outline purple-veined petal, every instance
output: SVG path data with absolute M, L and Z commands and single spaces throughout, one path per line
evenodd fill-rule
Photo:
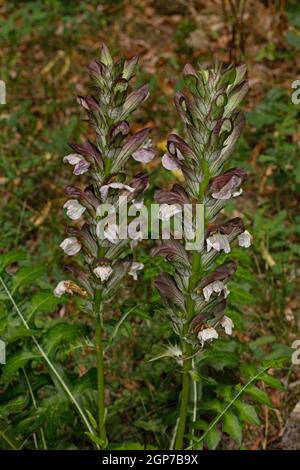
M 75 165 L 73 173 L 78 176 L 83 174 L 87 172 L 89 169 L 90 165 L 91 164 L 83 159 Z
M 65 239 L 64 239 L 60 246 L 67 255 L 72 256 L 76 255 L 81 249 L 81 244 L 76 237 L 69 237 Z
M 162 164 L 165 169 L 170 170 L 180 170 L 180 166 L 173 157 L 172 157 L 167 153 L 163 155 L 162 160 Z
M 64 205 L 63 207 L 67 209 L 67 216 L 71 218 L 72 220 L 76 220 L 80 218 L 85 211 L 87 209 L 81 205 L 77 200 L 78 199 L 71 199 L 73 200 L 68 200 Z
M 63 158 L 63 162 L 66 163 L 70 163 L 68 164 L 74 165 L 78 164 L 83 158 L 80 154 L 69 154 Z
M 142 148 L 134 152 L 133 151 L 132 157 L 137 161 L 144 163 L 149 163 L 155 156 L 155 151 L 152 149 Z

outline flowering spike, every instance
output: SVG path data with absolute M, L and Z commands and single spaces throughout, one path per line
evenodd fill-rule
M 131 256 L 124 257 L 124 250 L 129 250 L 131 245 L 127 239 L 119 238 L 118 226 L 111 216 L 106 217 L 102 216 L 103 203 L 109 203 L 115 211 L 114 216 L 118 214 L 124 196 L 139 204 L 149 179 L 145 173 L 138 173 L 135 177 L 127 178 L 124 167 L 130 157 L 142 162 L 148 162 L 154 155 L 149 136 L 150 129 L 143 129 L 132 135 L 129 122 L 130 114 L 150 95 L 147 84 L 132 92 L 129 81 L 133 77 L 138 57 L 126 62 L 122 60 L 115 63 L 106 45 L 102 45 L 100 59 L 92 61 L 87 67 L 93 81 L 96 96 L 78 96 L 78 102 L 88 114 L 89 123 L 94 127 L 96 137 L 93 142 L 87 139 L 82 143 L 69 143 L 75 153 L 67 155 L 63 161 L 73 166 L 75 175 L 85 175 L 88 180 L 88 185 L 85 189 L 69 186 L 64 190 L 69 199 L 64 204 L 68 218 L 77 222 L 76 226 L 67 228 L 68 236 L 60 245 L 66 255 L 73 256 L 80 252 L 82 261 L 80 269 L 69 264 L 67 268 L 81 286 L 69 280 L 62 280 L 55 289 L 53 294 L 60 296 L 66 293 L 82 296 L 81 303 L 87 312 L 91 312 L 95 315 L 97 348 L 99 418 L 98 423 L 99 435 L 97 439 L 106 446 L 103 365 L 102 331 L 104 327 L 102 315 L 103 305 L 108 303 L 116 294 L 124 278 L 127 274 L 137 281 L 138 273 L 144 268 L 143 264 L 133 261 Z M 105 220 L 105 230 L 101 232 L 101 224 Z
M 173 325 L 174 332 L 180 337 L 183 354 L 183 379 L 185 384 L 191 371 L 192 363 L 191 358 L 211 342 L 217 340 L 222 330 L 227 334 L 232 334 L 233 324 L 231 319 L 225 316 L 227 298 L 229 294 L 228 283 L 236 271 L 237 263 L 233 260 L 214 268 L 213 264 L 222 252 L 230 253 L 232 244 L 236 239 L 239 246 L 248 247 L 251 242 L 251 236 L 240 219 L 236 218 L 223 222 L 213 222 L 227 202 L 240 194 L 247 174 L 243 168 L 233 168 L 226 170 L 226 166 L 244 126 L 245 120 L 243 114 L 239 111 L 239 107 L 248 90 L 248 82 L 244 79 L 245 67 L 229 67 L 224 73 L 219 65 L 209 70 L 196 70 L 188 63 L 183 70 L 184 81 L 188 92 L 177 92 L 174 100 L 176 108 L 186 127 L 188 139 L 184 140 L 175 134 L 169 136 L 167 144 L 167 152 L 162 158 L 162 165 L 169 170 L 181 169 L 184 179 L 182 186 L 176 185 L 169 191 L 158 190 L 155 197 L 157 202 L 165 204 L 164 214 L 169 216 L 177 213 L 174 208 L 184 207 L 188 204 L 201 204 L 204 209 L 203 225 L 202 229 L 204 241 L 203 245 L 195 247 L 192 253 L 187 253 L 184 246 L 177 240 L 164 240 L 161 245 L 153 250 L 152 254 L 164 256 L 173 266 L 174 275 L 162 273 L 157 280 L 156 284 Z M 182 449 L 185 431 L 186 407 L 182 405 L 175 442 L 175 449 Z M 197 227 L 197 211 L 189 223 L 190 228 Z M 189 241 L 187 234 L 184 230 L 185 241 Z M 187 393 L 185 385 L 182 401 Z

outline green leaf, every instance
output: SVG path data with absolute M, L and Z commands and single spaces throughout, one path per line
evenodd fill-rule
M 275 336 L 269 336 L 271 335 L 267 336 L 261 337 L 248 343 L 248 345 L 252 351 L 259 347 L 262 346 L 274 343 L 276 340 Z
M 28 322 L 37 312 L 52 312 L 58 304 L 62 302 L 59 298 L 55 297 L 51 290 L 43 290 L 36 293 L 32 298 L 27 310 L 26 317 Z
M 211 348 L 204 351 L 200 358 L 199 362 L 203 363 L 208 364 L 215 369 L 221 371 L 226 367 L 230 367 L 232 368 L 237 366 L 239 362 L 239 358 L 238 354 L 230 352 L 218 351 L 214 350 Z
M 24 367 L 28 362 L 34 359 L 41 359 L 40 355 L 27 351 L 21 351 L 12 357 L 8 359 L 7 363 L 3 366 L 2 370 L 1 381 L 6 383 L 10 382 L 12 378 L 13 378 L 20 368 Z
M 25 407 L 28 403 L 29 395 L 27 394 L 25 395 L 21 395 L 13 399 L 1 406 L 0 407 L 0 419 L 4 418 L 10 414 L 15 414 L 21 412 Z
M 22 339 L 25 339 L 34 335 L 37 336 L 41 335 L 41 331 L 39 331 L 32 329 L 27 329 L 25 326 L 21 325 L 16 327 L 10 328 L 4 337 L 6 344 L 11 344 Z
M 277 389 L 282 391 L 286 390 L 285 389 L 281 382 L 276 378 L 266 373 L 262 375 L 261 375 L 260 379 L 267 385 L 275 389 Z
M 287 42 L 293 47 L 298 50 L 300 50 L 300 35 L 292 32 L 288 32 L 286 35 Z
M 218 412 L 218 413 L 222 411 L 222 405 L 220 401 L 216 399 L 212 399 L 214 400 L 201 401 L 199 404 L 199 409 L 201 410 L 210 411 L 214 411 Z
M 17 261 L 20 261 L 24 259 L 25 258 L 25 254 L 23 252 L 17 251 L 10 251 L 12 252 L 5 253 L 0 255 L 0 273 L 9 265 Z
M 245 393 L 249 394 L 252 398 L 258 402 L 266 405 L 270 407 L 271 408 L 273 408 L 273 405 L 268 396 L 266 392 L 253 385 L 251 385 L 246 389 Z
M 240 445 L 242 441 L 242 426 L 239 420 L 235 414 L 231 411 L 230 410 L 225 413 L 224 417 L 223 428 L 223 432 L 225 432 Z
M 215 427 L 208 432 L 206 436 L 205 441 L 210 451 L 211 450 L 215 450 L 217 447 L 221 439 L 220 433 L 217 431 Z
M 240 418 L 243 421 L 249 422 L 251 424 L 258 425 L 260 424 L 260 420 L 256 412 L 255 408 L 251 405 L 242 401 L 243 400 L 237 400 L 234 402 L 234 406 L 237 410 Z
M 299 28 L 300 28 L 300 9 L 299 5 L 295 4 L 293 5 L 287 5 L 287 16 L 290 23 Z
M 78 324 L 58 323 L 48 330 L 45 336 L 46 351 L 48 354 L 52 351 L 56 349 L 60 344 L 75 341 L 78 337 L 82 335 L 84 330 L 84 325 Z
M 43 275 L 45 271 L 43 267 L 22 267 L 16 274 L 14 277 L 13 282 L 12 289 L 12 293 L 13 295 L 16 291 L 18 289 L 22 286 L 29 284 L 37 279 Z

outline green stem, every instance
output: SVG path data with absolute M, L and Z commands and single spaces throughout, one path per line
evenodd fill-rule
M 95 302 L 96 324 L 96 342 L 97 364 L 97 375 L 98 397 L 98 418 L 99 436 L 103 443 L 103 447 L 107 446 L 106 445 L 105 412 L 105 400 L 104 377 L 104 353 L 102 336 L 103 332 L 102 324 L 101 307 L 101 300 L 100 295 L 97 295 Z
M 174 448 L 176 450 L 182 450 L 183 448 L 188 409 L 191 377 L 190 376 L 190 372 L 193 366 L 193 361 L 191 356 L 193 355 L 192 346 L 183 339 L 182 344 L 183 354 L 187 359 L 183 359 L 183 370 L 182 387 L 180 405 L 179 418 Z M 186 324 L 186 329 L 184 332 L 184 337 L 188 332 L 189 324 L 194 315 L 194 302 L 191 295 L 199 276 L 201 268 L 201 255 L 197 252 L 193 252 L 192 269 L 192 274 L 189 281 L 189 292 L 187 300 L 187 313 L 188 321 Z
M 190 375 L 189 373 L 191 369 L 192 364 L 192 360 L 193 359 L 189 358 L 183 361 L 183 370 L 182 387 L 180 404 L 179 419 L 177 430 L 177 433 L 175 441 L 174 450 L 183 450 L 184 439 L 187 417 L 189 397 L 190 385 Z M 185 353 L 187 356 L 191 356 L 191 349 L 190 345 L 186 344 Z

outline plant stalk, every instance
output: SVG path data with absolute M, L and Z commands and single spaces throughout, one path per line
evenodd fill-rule
M 98 398 L 98 424 L 99 436 L 103 443 L 103 447 L 106 447 L 106 436 L 105 419 L 106 415 L 105 410 L 105 398 L 104 375 L 104 353 L 102 336 L 103 332 L 102 324 L 101 307 L 101 299 L 97 295 L 95 302 L 96 324 L 96 343 L 97 365 L 97 376 Z
M 182 344 L 184 356 L 188 359 L 183 360 L 183 370 L 182 387 L 180 403 L 179 419 L 174 448 L 176 450 L 183 450 L 184 443 L 184 439 L 189 403 L 190 385 L 191 379 L 190 372 L 193 366 L 192 351 L 192 346 L 183 339 Z M 201 267 L 201 256 L 198 252 L 194 252 L 192 263 L 192 274 L 189 283 L 189 292 L 187 310 L 188 321 L 187 324 L 187 329 L 191 319 L 194 317 L 194 302 L 191 296 L 191 293 L 197 281 Z M 183 333 L 186 334 L 187 330 Z
M 178 424 L 176 437 L 175 441 L 174 450 L 183 450 L 184 439 L 187 417 L 189 397 L 190 385 L 190 372 L 192 364 L 192 358 L 190 357 L 191 353 L 191 349 L 190 345 L 186 344 L 185 355 L 189 358 L 183 361 L 183 370 L 182 387 L 180 403 L 179 420 Z

